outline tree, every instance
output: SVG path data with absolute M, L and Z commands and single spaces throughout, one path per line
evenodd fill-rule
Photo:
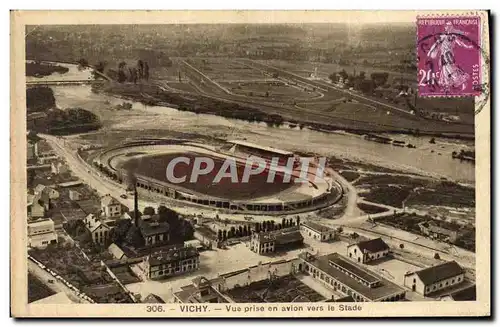
M 78 62 L 79 66 L 83 67 L 87 67 L 89 65 L 88 61 L 84 58 L 81 58 Z
M 370 75 L 371 79 L 375 84 L 375 87 L 385 85 L 388 79 L 389 75 L 387 72 L 375 72 Z
M 147 62 L 144 62 L 144 78 L 146 81 L 149 80 L 150 73 L 149 70 L 149 66 Z
M 336 230 L 338 234 L 341 234 L 343 231 L 343 229 L 340 225 Z
M 143 79 L 144 75 L 144 63 L 143 61 L 139 59 L 137 64 L 138 76 L 139 79 Z
M 144 215 L 148 215 L 151 216 L 155 214 L 155 209 L 153 207 L 149 206 L 145 208 L 143 212 Z
M 439 260 L 440 258 L 439 252 L 438 254 L 437 251 L 434 255 L 434 259 Z
M 128 244 L 134 246 L 132 247 L 138 248 L 143 247 L 145 244 L 144 240 L 140 231 L 138 227 L 134 225 L 131 225 L 127 232 L 126 237 L 125 235 L 125 240 Z
M 127 76 L 125 72 L 126 64 L 127 66 L 126 62 L 123 61 L 118 64 L 118 82 L 121 83 L 125 82 L 127 80 Z
M 107 62 L 105 61 L 100 61 L 96 64 L 95 69 L 95 70 L 101 73 L 104 73 L 105 67 L 107 66 Z
M 118 220 L 118 221 L 115 227 L 116 228 L 111 229 L 110 234 L 110 239 L 112 243 L 120 244 L 123 243 L 132 224 L 130 220 L 126 219 Z

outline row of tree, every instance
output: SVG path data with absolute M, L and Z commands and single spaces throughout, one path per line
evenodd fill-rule
M 125 61 L 120 62 L 118 65 L 118 72 L 117 81 L 121 83 L 130 82 L 136 84 L 140 80 L 149 80 L 150 73 L 149 70 L 149 66 L 147 62 L 140 60 L 139 59 L 136 66 L 128 67 Z
M 228 239 L 249 236 L 254 232 L 258 233 L 263 232 L 267 232 L 295 226 L 300 225 L 300 217 L 297 217 L 295 221 L 291 218 L 287 219 L 283 218 L 281 223 L 276 224 L 274 220 L 268 220 L 260 222 L 255 223 L 252 230 L 251 225 L 241 225 L 237 227 L 233 226 L 228 230 L 224 229 L 224 230 L 219 229 L 217 234 L 217 241 L 225 241 Z

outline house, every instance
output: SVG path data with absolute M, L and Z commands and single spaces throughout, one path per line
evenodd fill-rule
M 70 200 L 75 201 L 83 200 L 82 199 L 82 197 L 81 193 L 78 192 L 74 190 L 69 190 L 69 196 Z
M 443 241 L 448 241 L 453 243 L 457 241 L 459 234 L 460 225 L 456 224 L 441 222 L 442 226 L 438 226 L 435 222 L 423 222 L 418 225 L 422 234 L 423 234 L 431 238 L 445 240 Z
M 142 303 L 165 303 L 165 301 L 160 297 L 159 296 L 152 293 L 149 293 L 142 301 Z
M 101 198 L 101 209 L 105 216 L 108 217 L 118 217 L 122 215 L 122 208 L 120 202 L 119 202 L 108 194 Z
M 29 195 L 28 194 L 29 199 L 27 207 L 28 217 L 36 219 L 37 218 L 41 218 L 45 217 L 46 213 L 46 211 L 50 209 L 51 202 L 49 196 L 46 194 L 37 194 L 33 196 Z
M 174 295 L 174 303 L 229 303 L 228 299 L 219 292 L 212 284 L 208 279 L 202 276 L 200 276 L 193 279 L 192 284 L 187 286 L 181 287 L 181 291 L 175 292 Z
M 124 259 L 128 259 L 128 258 L 124 252 L 119 246 L 114 243 L 113 243 L 107 248 L 108 252 L 112 255 L 114 259 L 120 260 Z
M 112 227 L 110 227 L 98 217 L 93 214 L 89 214 L 83 221 L 87 230 L 90 234 L 93 242 L 97 244 L 103 245 L 107 243 L 109 239 L 109 233 Z
M 27 160 L 36 160 L 38 156 L 38 142 L 28 141 L 27 146 Z
M 305 222 L 301 224 L 300 229 L 303 235 L 318 241 L 325 242 L 335 239 L 335 234 L 334 230 L 330 228 L 314 222 Z
M 274 251 L 284 250 L 303 245 L 303 237 L 300 232 L 299 226 L 294 226 L 288 228 L 272 231 L 263 232 L 257 233 L 252 234 L 250 242 L 250 249 L 254 252 L 261 254 L 273 253 Z
M 51 201 L 59 198 L 59 192 L 54 189 L 51 187 L 40 184 L 39 184 L 35 187 L 34 191 L 34 195 L 47 195 Z
M 145 246 L 153 246 L 168 243 L 170 240 L 170 227 L 168 223 L 159 221 L 159 216 L 157 215 L 149 216 L 145 215 L 138 220 L 140 232 L 144 241 Z
M 46 218 L 48 219 L 41 219 L 29 222 L 28 223 L 28 246 L 35 248 L 43 248 L 50 244 L 54 244 L 57 243 L 57 235 L 55 231 L 55 225 L 53 220 Z
M 68 173 L 69 172 L 69 168 L 67 166 L 63 161 L 59 160 L 56 160 L 51 162 L 51 173 L 56 175 Z
M 440 299 L 442 301 L 476 301 L 476 285 L 471 285 L 471 286 L 458 290 L 447 295 L 441 296 Z
M 170 249 L 157 252 L 148 255 L 140 266 L 147 278 L 152 279 L 159 279 L 187 273 L 197 270 L 199 267 L 199 253 L 195 248 L 189 247 L 175 247 Z
M 376 238 L 371 240 L 359 242 L 359 243 L 349 245 L 347 248 L 348 257 L 353 260 L 359 263 L 367 263 L 371 261 L 386 257 L 389 253 L 390 249 L 388 245 L 380 238 Z
M 404 279 L 404 285 L 414 291 L 424 296 L 426 296 L 437 291 L 446 289 L 463 282 L 465 278 L 465 272 L 460 265 L 454 261 L 450 261 L 438 265 L 405 274 Z
M 333 253 L 325 255 L 319 256 L 314 255 L 306 251 L 298 255 L 300 262 L 298 266 L 299 270 L 311 276 L 327 288 L 335 292 L 343 295 L 342 298 L 349 296 L 356 302 L 391 302 L 405 299 L 406 291 L 401 287 L 395 284 L 373 272 L 337 253 Z

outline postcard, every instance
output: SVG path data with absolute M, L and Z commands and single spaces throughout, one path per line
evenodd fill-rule
M 249 317 L 482 317 L 491 316 L 490 125 L 490 32 L 488 11 L 11 11 L 11 314 L 15 317 Z

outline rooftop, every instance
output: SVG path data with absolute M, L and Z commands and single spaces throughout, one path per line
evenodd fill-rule
M 151 218 L 153 219 L 145 220 L 140 220 L 140 222 L 139 227 L 142 235 L 146 237 L 149 236 L 155 235 L 162 234 L 169 232 L 169 224 L 165 222 L 159 222 L 158 220 Z
M 372 273 L 358 266 L 343 258 L 339 255 L 340 256 L 332 256 L 329 260 L 330 265 L 335 266 L 341 268 L 363 280 L 369 284 L 378 282 L 379 278 Z
M 159 296 L 152 293 L 150 293 L 150 294 L 146 296 L 142 302 L 145 303 L 165 303 L 165 301 L 160 297 Z
M 370 240 L 366 241 L 363 241 L 355 244 L 353 244 L 358 246 L 362 252 L 370 252 L 372 253 L 377 252 L 384 251 L 389 249 L 389 247 L 381 238 L 377 238 L 375 239 Z
M 278 230 L 265 232 L 261 232 L 258 234 L 259 242 L 261 243 L 273 241 L 280 244 L 285 244 L 295 242 L 303 239 L 298 226 L 291 227 Z
M 101 198 L 101 205 L 104 206 L 115 205 L 120 204 L 117 200 L 109 195 L 105 195 L 105 196 Z
M 454 261 L 450 261 L 439 265 L 434 266 L 415 272 L 424 284 L 425 285 L 430 285 L 435 283 L 461 274 L 465 271 Z
M 234 144 L 257 149 L 274 153 L 281 155 L 289 156 L 293 155 L 293 153 L 288 151 L 277 149 L 271 147 L 265 146 L 260 145 L 249 142 L 237 140 L 231 140 L 227 142 Z
M 402 293 L 404 289 L 389 281 L 380 276 L 377 276 L 379 282 L 378 287 L 371 288 L 359 282 L 353 278 L 342 272 L 338 269 L 331 266 L 329 261 L 338 261 L 340 258 L 347 262 L 348 259 L 345 259 L 337 253 L 327 254 L 329 255 L 317 256 L 308 255 L 308 256 L 300 255 L 301 258 L 323 272 L 350 288 L 356 292 L 373 301 L 383 298 Z M 357 265 L 353 264 L 359 270 L 369 275 L 373 276 L 374 274 Z
M 308 228 L 320 233 L 332 231 L 332 229 L 326 226 L 310 221 L 308 221 L 301 224 Z
M 180 260 L 187 259 L 199 256 L 199 254 L 196 248 L 190 247 L 184 247 L 180 248 L 175 248 L 170 250 L 157 252 L 150 255 L 149 262 L 151 266 L 173 262 Z

